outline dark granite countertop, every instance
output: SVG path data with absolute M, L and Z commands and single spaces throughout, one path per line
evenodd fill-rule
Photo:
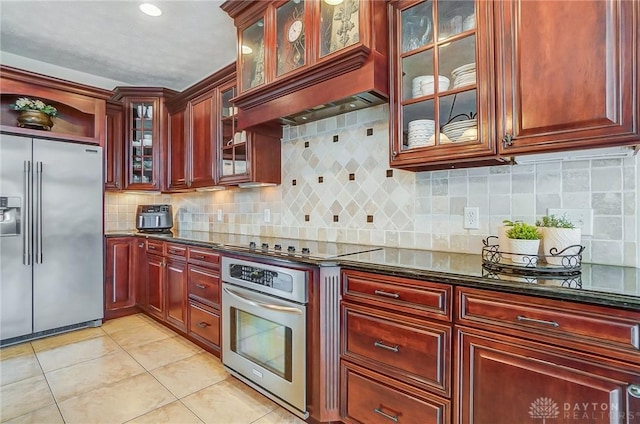
M 236 253 L 245 253 L 324 266 L 329 265 L 337 265 L 347 268 L 453 284 L 462 286 L 539 296 L 543 297 L 602 305 L 640 311 L 640 269 L 630 267 L 612 266 L 583 263 L 579 275 L 543 277 L 537 276 L 523 276 L 493 272 L 483 268 L 481 255 L 359 245 L 336 243 L 309 242 L 342 256 L 322 259 L 280 254 L 276 255 L 238 247 L 239 241 L 243 243 L 252 237 L 230 234 L 194 231 L 183 231 L 168 235 L 141 234 L 134 231 L 107 232 L 106 237 L 125 236 L 140 236 L 214 248 Z M 362 253 L 348 254 L 359 249 L 368 251 Z

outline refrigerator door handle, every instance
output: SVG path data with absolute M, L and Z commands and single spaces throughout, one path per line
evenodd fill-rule
M 31 194 L 31 161 L 26 160 L 23 165 L 24 173 L 24 211 L 23 240 L 23 264 L 30 266 L 31 264 L 30 228 L 30 218 Z
M 37 197 L 36 220 L 35 224 L 36 224 L 35 238 L 36 242 L 35 258 L 35 262 L 41 264 L 43 260 L 42 256 L 42 187 L 42 183 L 43 163 L 39 160 L 36 164 L 36 173 L 37 177 L 36 182 Z

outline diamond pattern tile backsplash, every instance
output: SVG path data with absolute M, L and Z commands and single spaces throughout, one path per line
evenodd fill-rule
M 135 208 L 138 203 L 173 203 L 175 228 L 184 229 L 356 243 L 445 251 L 480 253 L 483 237 L 497 234 L 497 228 L 504 219 L 521 220 L 532 223 L 552 208 L 593 209 L 593 236 L 583 236 L 586 262 L 640 267 L 638 244 L 639 219 L 637 206 L 640 180 L 637 157 L 543 162 L 524 165 L 488 167 L 416 173 L 388 168 L 388 106 L 382 105 L 295 127 L 284 127 L 282 151 L 282 185 L 275 187 L 244 189 L 233 188 L 224 191 L 153 196 L 106 193 L 106 230 L 123 230 L 135 228 Z M 465 206 L 479 207 L 480 230 L 463 229 L 463 210 Z M 270 210 L 270 222 L 265 222 L 265 208 Z M 217 219 L 221 210 L 222 220 Z

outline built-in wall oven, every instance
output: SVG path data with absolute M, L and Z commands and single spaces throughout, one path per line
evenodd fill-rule
M 222 358 L 225 368 L 232 374 L 303 419 L 308 417 L 306 393 L 306 328 L 308 293 L 308 275 L 306 271 L 249 260 L 230 257 L 222 257 Z

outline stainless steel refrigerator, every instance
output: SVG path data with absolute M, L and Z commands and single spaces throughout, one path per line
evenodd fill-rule
M 0 134 L 0 344 L 4 345 L 85 326 L 100 326 L 103 313 L 103 153 L 100 147 L 4 134 Z

